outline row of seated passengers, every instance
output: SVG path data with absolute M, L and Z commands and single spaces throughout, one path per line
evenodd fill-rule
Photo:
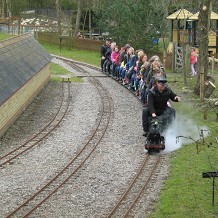
M 128 89 L 133 89 L 136 93 L 136 95 L 140 96 L 142 103 L 147 104 L 147 90 L 153 87 L 159 77 L 166 77 L 163 66 L 158 56 L 153 56 L 148 60 L 147 56 L 142 49 L 135 52 L 133 47 L 130 47 L 128 44 L 124 47 L 119 50 L 116 43 L 112 42 L 105 53 L 100 55 L 105 55 L 103 61 L 101 61 L 101 67 L 103 72 L 107 72 L 107 74 L 115 78 L 124 85 L 128 85 Z

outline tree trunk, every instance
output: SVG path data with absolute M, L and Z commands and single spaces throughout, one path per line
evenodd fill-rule
M 82 11 L 82 1 L 81 0 L 77 0 L 77 11 L 76 22 L 74 35 L 75 37 L 80 29 L 80 23 Z
M 12 16 L 11 9 L 11 4 L 9 0 L 6 0 L 5 3 L 6 3 L 7 11 L 7 16 L 10 17 Z
M 84 16 L 83 29 L 83 33 L 84 35 L 85 28 L 85 24 L 88 12 L 88 10 L 86 10 L 86 12 Z
M 209 43 L 208 35 L 210 24 L 211 4 L 211 0 L 202 0 L 201 5 L 200 3 L 199 20 L 199 37 L 198 42 L 199 46 L 198 69 L 199 73 L 198 71 L 197 83 L 194 89 L 195 94 L 199 95 L 203 95 L 201 100 L 203 100 L 204 96 L 204 81 L 206 81 L 208 72 L 208 41 Z
M 58 24 L 58 34 L 60 41 L 62 36 L 61 27 L 61 15 L 60 14 L 61 10 L 60 12 L 59 0 L 56 0 L 56 9 Z
M 209 98 L 212 94 L 216 87 L 214 83 L 215 83 L 215 79 L 209 76 L 207 76 L 207 78 L 204 84 L 204 92 L 205 98 Z
M 92 18 L 91 13 L 91 5 L 89 5 L 89 29 L 90 39 L 92 39 L 92 21 L 91 16 Z

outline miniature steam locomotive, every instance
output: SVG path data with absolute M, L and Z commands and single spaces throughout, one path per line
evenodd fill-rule
M 149 123 L 149 129 L 145 143 L 145 148 L 149 153 L 154 152 L 158 152 L 165 149 L 165 139 L 163 135 L 163 131 L 167 128 L 168 128 L 174 118 L 175 117 L 167 116 L 162 116 L 161 114 L 161 116 L 153 118 L 150 118 Z

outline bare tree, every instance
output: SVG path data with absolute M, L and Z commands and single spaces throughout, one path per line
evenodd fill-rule
M 5 0 L 7 11 L 7 16 L 10 17 L 12 16 L 11 9 L 11 4 L 10 0 Z M 4 1 L 3 0 L 3 2 L 4 2 Z
M 90 40 L 92 37 L 92 13 L 91 15 L 92 11 L 91 8 L 91 4 L 90 2 L 88 6 L 89 14 L 89 28 Z
M 75 37 L 80 29 L 80 23 L 82 12 L 82 0 L 77 0 L 77 9 L 76 22 L 74 35 Z
M 59 3 L 59 0 L 56 0 L 55 5 L 56 3 L 56 9 L 58 24 L 58 35 L 60 39 L 60 41 L 62 36 L 61 25 L 61 11 Z

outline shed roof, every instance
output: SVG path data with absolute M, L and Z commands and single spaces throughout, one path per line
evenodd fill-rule
M 34 37 L 28 34 L 20 35 L 15 37 L 0 41 L 0 94 L 1 92 L 0 99 L 0 106 L 27 82 L 37 74 L 50 62 L 52 58 L 50 54 L 36 41 Z
M 218 20 L 218 14 L 212 11 L 211 14 L 211 15 L 210 19 L 213 20 Z M 192 20 L 198 20 L 199 12 L 196 13 L 187 19 Z
M 189 17 L 193 16 L 193 14 L 187 10 L 185 9 L 181 9 L 177 11 L 167 17 L 167 19 L 175 20 L 176 18 L 177 20 L 184 19 L 189 19 Z

